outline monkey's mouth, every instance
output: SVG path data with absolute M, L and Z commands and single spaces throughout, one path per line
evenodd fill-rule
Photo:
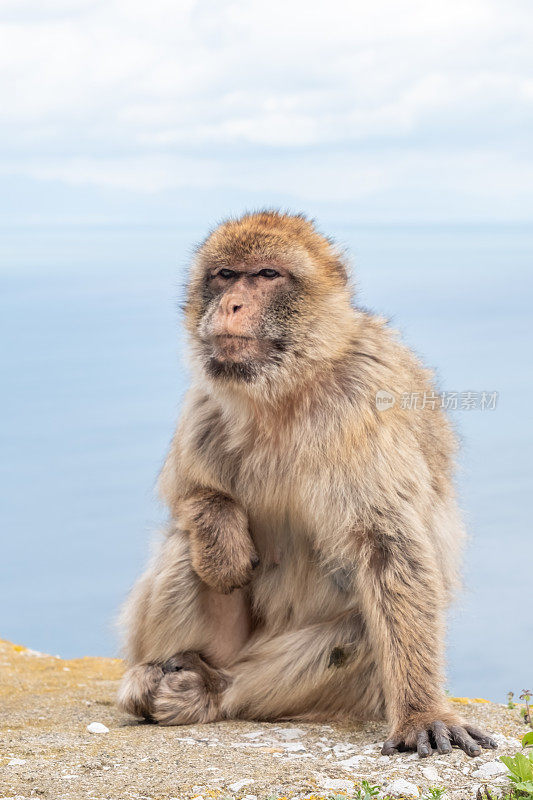
M 237 340 L 250 341 L 259 341 L 258 337 L 248 336 L 250 335 L 228 334 L 220 334 L 213 337 L 215 341 Z
M 262 363 L 268 356 L 272 347 L 271 342 L 267 339 L 251 335 L 237 334 L 221 334 L 212 337 L 209 341 L 208 345 L 211 357 L 220 362 L 231 362 L 235 363 L 250 362 Z

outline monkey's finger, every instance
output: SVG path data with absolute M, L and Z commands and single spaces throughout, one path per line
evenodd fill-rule
M 467 732 L 462 726 L 450 726 L 449 730 L 452 737 L 453 742 L 459 747 L 468 755 L 474 757 L 480 755 L 481 749 L 479 745 Z
M 401 739 L 393 737 L 384 742 L 384 744 L 381 750 L 381 755 L 391 755 L 398 752 L 398 748 L 401 743 Z
M 437 750 L 439 754 L 443 754 L 450 753 L 453 749 L 448 736 L 448 730 L 444 723 L 440 721 L 437 721 L 432 724 L 431 729 Z
M 487 749 L 497 749 L 498 745 L 496 741 L 487 734 L 482 731 L 474 726 L 470 725 L 464 725 L 465 729 L 471 737 L 475 740 L 480 744 L 482 748 Z
M 432 754 L 432 750 L 430 742 L 428 733 L 426 730 L 422 730 L 417 737 L 417 752 L 420 758 L 425 758 Z
M 182 670 L 184 666 L 181 660 L 177 657 L 172 657 L 160 665 L 162 670 L 164 674 Z

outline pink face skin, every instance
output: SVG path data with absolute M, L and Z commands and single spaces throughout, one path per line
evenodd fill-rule
M 265 326 L 266 311 L 274 306 L 291 286 L 291 276 L 287 269 L 278 264 L 257 263 L 237 265 L 231 268 L 214 269 L 209 273 L 207 291 L 218 301 L 204 323 L 202 333 L 211 343 L 216 360 L 222 362 L 228 361 L 235 362 L 260 359 L 266 355 L 271 344 Z

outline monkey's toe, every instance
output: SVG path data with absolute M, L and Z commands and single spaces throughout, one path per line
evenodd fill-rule
M 467 732 L 482 748 L 487 749 L 497 749 L 498 745 L 496 741 L 490 736 L 474 726 L 468 725 L 463 726 Z
M 162 664 L 161 668 L 165 674 L 179 671 L 184 668 L 184 662 L 182 657 L 181 659 L 177 656 L 176 656 L 169 659 Z

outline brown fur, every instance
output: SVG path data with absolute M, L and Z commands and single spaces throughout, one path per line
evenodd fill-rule
M 399 400 L 403 392 L 431 392 L 432 377 L 382 320 L 352 306 L 345 262 L 336 248 L 304 218 L 263 211 L 223 223 L 200 246 L 192 266 L 186 310 L 194 378 L 159 484 L 173 520 L 160 554 L 132 594 L 124 615 L 129 632 L 128 654 L 132 665 L 121 688 L 121 708 L 168 724 L 234 717 L 253 719 L 358 720 L 388 718 L 392 732 L 383 752 L 415 747 L 423 757 L 434 747 L 446 753 L 454 742 L 471 754 L 495 743 L 479 731 L 467 730 L 449 707 L 443 692 L 444 613 L 455 585 L 463 533 L 451 484 L 455 439 L 441 408 L 403 409 Z M 154 667 L 185 651 L 199 652 L 221 679 L 207 682 L 205 660 L 189 670 L 162 675 L 159 689 L 154 686 Z M 374 397 L 382 388 L 396 395 L 395 405 L 379 412 Z M 282 271 L 270 283 L 257 271 L 266 267 Z M 246 588 L 226 596 L 228 607 L 220 606 L 221 593 L 249 582 Z

